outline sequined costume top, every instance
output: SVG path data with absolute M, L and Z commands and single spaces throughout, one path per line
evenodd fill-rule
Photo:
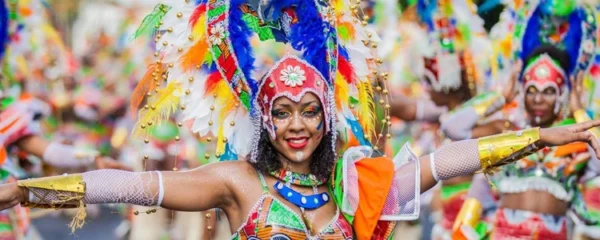
M 232 238 L 237 240 L 250 239 L 346 239 L 353 239 L 353 231 L 351 225 L 337 209 L 335 217 L 332 220 L 329 225 L 319 232 L 317 236 L 312 236 L 301 217 L 288 207 L 281 201 L 272 195 L 270 193 L 263 176 L 259 174 L 260 181 L 263 189 L 263 195 L 248 215 L 247 221 L 235 232 Z

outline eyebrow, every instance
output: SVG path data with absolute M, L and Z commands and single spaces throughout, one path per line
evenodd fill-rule
M 316 101 L 310 101 L 312 102 L 305 103 L 300 106 L 305 107 L 306 107 L 312 104 L 319 103 Z M 289 108 L 293 107 L 289 104 L 277 104 L 277 106 Z

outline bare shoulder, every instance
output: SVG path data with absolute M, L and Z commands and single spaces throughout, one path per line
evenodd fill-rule
M 245 161 L 227 161 L 211 164 L 209 164 L 210 170 L 213 174 L 215 174 L 229 185 L 235 188 L 235 186 L 244 185 L 250 184 L 258 180 L 257 172 L 253 166 L 249 163 Z M 247 183 L 245 184 L 239 184 L 241 183 Z

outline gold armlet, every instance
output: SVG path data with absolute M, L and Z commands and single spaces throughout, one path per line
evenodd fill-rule
M 475 228 L 479 222 L 482 214 L 483 213 L 483 209 L 482 205 L 477 199 L 473 198 L 467 198 L 463 204 L 455 220 L 453 227 L 453 232 L 456 232 L 462 225 L 466 225 L 472 228 Z
M 72 175 L 58 176 L 52 177 L 24 180 L 18 181 L 17 184 L 19 187 L 26 188 L 29 192 L 25 202 L 21 203 L 23 207 L 38 208 L 61 209 L 68 208 L 78 208 L 76 215 L 70 223 L 71 230 L 74 232 L 76 228 L 81 228 L 85 222 L 86 214 L 85 205 L 83 201 L 85 196 L 86 188 L 81 174 L 74 174 Z
M 503 105 L 505 101 L 503 96 L 499 94 L 492 94 L 473 104 L 472 106 L 475 110 L 476 113 L 480 116 L 485 116 L 489 111 L 492 107 L 494 107 L 498 108 Z M 502 104 L 498 104 L 500 100 Z
M 573 115 L 577 123 L 580 123 L 592 120 L 585 110 L 581 109 L 577 110 L 576 110 Z M 593 129 L 587 130 L 590 131 L 596 138 L 600 138 L 600 129 L 596 128 L 591 128 Z
M 503 134 L 495 135 L 478 139 L 478 148 L 482 171 L 487 174 L 491 174 L 499 167 L 514 162 L 523 158 L 538 150 L 536 144 L 540 140 L 539 131 L 539 127 L 516 132 L 511 132 Z

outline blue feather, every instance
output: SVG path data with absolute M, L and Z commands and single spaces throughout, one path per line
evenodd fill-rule
M 357 120 L 346 117 L 346 120 L 347 122 L 350 126 L 351 130 L 356 138 L 359 142 L 361 146 L 372 146 L 370 142 L 364 137 L 365 135 L 363 130 L 360 124 Z
M 569 17 L 569 29 L 561 43 L 561 48 L 570 54 L 570 66 L 566 73 L 569 75 L 573 74 L 577 66 L 577 60 L 579 57 L 579 53 L 582 42 L 583 30 L 582 24 L 585 18 L 585 11 L 582 9 L 576 9 Z M 534 12 L 528 22 L 522 41 L 522 51 L 520 55 L 520 59 L 525 59 L 538 47 L 542 45 L 539 35 L 540 29 L 541 9 L 538 7 Z M 570 88 L 570 84 L 567 80 L 567 84 Z
M 227 143 L 225 147 L 225 152 L 220 156 L 219 161 L 233 161 L 238 160 L 238 156 L 234 151 L 233 152 L 229 143 Z
M 341 45 L 338 45 L 338 47 L 339 55 L 343 58 L 349 60 L 349 55 L 346 48 Z
M 9 37 L 9 12 L 5 1 L 3 0 L 0 4 L 0 56 L 0 60 L 4 55 L 8 43 Z
M 313 1 L 302 1 L 297 7 L 297 12 L 299 20 L 298 23 L 292 26 L 290 36 L 289 36 L 291 44 L 296 50 L 303 51 L 303 59 L 316 68 L 325 78 L 329 85 L 332 83 L 329 72 L 330 66 L 327 60 L 327 40 L 329 35 L 325 33 L 327 29 L 329 34 L 335 34 L 335 29 L 327 23 L 323 21 L 320 14 Z M 314 34 L 316 33 L 324 33 L 322 34 Z
M 418 0 L 417 3 L 417 12 L 422 22 L 426 24 L 427 25 L 429 30 L 433 30 L 434 29 L 433 16 L 437 8 L 437 0 Z
M 252 72 L 254 69 L 254 64 L 255 60 L 252 47 L 249 40 L 253 33 L 243 19 L 243 14 L 240 8 L 247 1 L 243 0 L 232 0 L 231 3 L 229 13 L 229 31 L 232 47 L 240 67 L 247 81 L 247 83 L 251 90 L 254 94 L 258 92 L 258 82 L 252 78 Z

